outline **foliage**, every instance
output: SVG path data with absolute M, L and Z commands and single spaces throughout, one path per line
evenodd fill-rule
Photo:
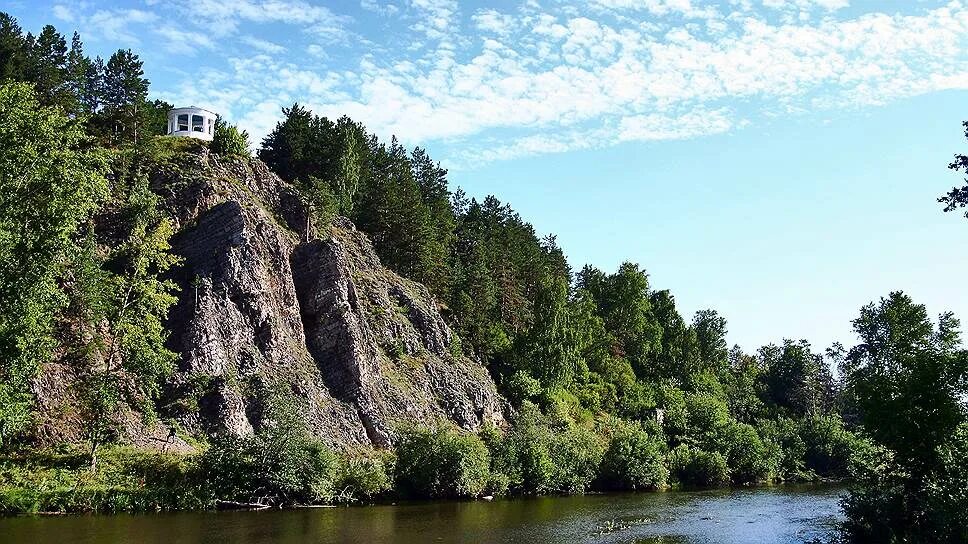
M 961 187 L 954 187 L 945 195 L 936 199 L 939 203 L 944 204 L 944 211 L 949 212 L 968 206 L 968 185 Z M 953 161 L 947 167 L 954 171 L 968 173 L 968 156 L 961 154 L 956 154 Z M 962 123 L 965 130 L 965 135 L 968 139 L 968 120 Z M 968 217 L 968 211 L 966 211 L 964 216 Z M 964 181 L 968 182 L 968 178 Z
M 335 496 L 334 500 L 345 502 L 362 501 L 370 501 L 388 494 L 394 487 L 393 474 L 396 459 L 392 451 L 369 450 L 354 452 L 340 456 L 337 475 L 334 486 Z
M 89 469 L 87 454 L 79 449 L 67 448 L 61 451 L 45 451 L 0 459 L 0 512 L 7 514 L 47 512 L 90 512 L 105 513 L 207 508 L 210 504 L 197 478 L 197 471 L 192 459 L 183 455 L 145 451 L 123 446 L 112 446 L 104 449 L 101 455 L 102 461 L 94 472 Z
M 674 480 L 683 486 L 702 487 L 712 487 L 722 485 L 729 481 L 728 466 L 725 458 L 718 452 L 711 452 L 682 444 L 670 451 L 668 462 L 670 473 Z
M 77 235 L 103 198 L 106 187 L 104 158 L 100 152 L 90 148 L 80 125 L 53 108 L 41 107 L 35 92 L 25 84 L 0 85 L 0 309 L 0 446 L 12 436 L 24 431 L 29 421 L 29 407 L 32 402 L 28 384 L 40 364 L 50 358 L 55 342 L 53 335 L 54 317 L 67 301 L 62 287 L 70 271 L 70 261 L 79 251 Z
M 850 350 L 844 362 L 847 387 L 856 403 L 866 432 L 880 449 L 876 458 L 856 464 L 859 484 L 845 500 L 846 530 L 851 540 L 892 542 L 903 541 L 958 542 L 965 538 L 963 489 L 955 487 L 964 474 L 963 460 L 954 458 L 965 449 L 965 396 L 968 392 L 968 354 L 960 345 L 959 322 L 949 313 L 941 315 L 936 326 L 929 320 L 924 305 L 915 304 L 906 294 L 896 292 L 863 308 L 853 327 L 863 342 Z
M 757 430 L 769 452 L 770 464 L 774 467 L 775 475 L 779 480 L 794 481 L 813 479 L 813 475 L 808 472 L 805 463 L 806 450 L 807 446 L 800 434 L 800 427 L 797 420 L 781 417 L 774 419 L 765 419 L 757 422 Z
M 849 431 L 845 429 L 841 420 L 835 416 L 819 416 L 806 418 L 800 422 L 800 434 L 805 445 L 804 460 L 806 467 L 823 476 L 830 477 L 847 477 L 853 452 L 861 451 L 865 446 L 859 438 Z
M 829 409 L 832 379 L 821 355 L 813 353 L 810 344 L 804 340 L 797 342 L 785 339 L 782 346 L 771 345 L 761 348 L 760 353 L 767 402 L 777 411 L 800 417 L 818 414 Z
M 705 392 L 701 393 L 686 393 L 685 400 L 687 415 L 687 432 L 691 440 L 708 447 L 715 443 L 716 439 L 730 422 L 730 418 L 726 404 L 723 400 Z
M 211 150 L 216 153 L 229 156 L 249 157 L 249 133 L 244 130 L 240 130 L 237 126 L 227 123 L 219 117 L 215 122 L 213 139 L 211 145 Z
M 211 446 L 199 459 L 199 469 L 204 478 L 207 492 L 213 499 L 275 505 L 316 504 L 330 500 L 334 495 L 334 483 L 338 475 L 339 459 L 317 439 L 309 435 L 301 423 L 283 408 L 253 437 L 241 437 L 226 434 L 216 436 Z
M 528 330 L 519 336 L 513 348 L 513 367 L 524 370 L 546 388 L 560 386 L 570 382 L 581 363 L 577 334 L 574 329 L 570 318 L 567 297 L 567 284 L 563 279 L 550 277 L 539 283 L 534 302 L 534 318 Z
M 441 426 L 431 428 L 417 427 L 405 430 L 401 435 L 395 449 L 397 459 L 395 472 L 398 489 L 403 495 L 418 498 L 449 498 L 476 497 L 483 492 L 489 480 L 489 452 L 479 437 Z
M 602 460 L 599 477 L 600 484 L 607 489 L 623 490 L 662 489 L 666 484 L 669 474 L 665 461 L 666 444 L 661 434 L 657 433 L 657 429 L 648 432 L 639 425 L 629 424 L 621 427 L 612 437 Z
M 769 448 L 762 440 L 754 427 L 744 423 L 731 423 L 722 430 L 719 449 L 724 453 L 729 470 L 730 480 L 735 484 L 753 484 L 769 480 L 776 471 L 775 461 L 771 456 Z
M 570 420 L 543 416 L 535 404 L 526 401 L 521 408 L 510 431 L 502 437 L 487 441 L 492 453 L 492 471 L 505 481 L 510 492 L 516 494 L 580 493 L 588 489 L 595 478 L 604 452 L 604 442 L 595 432 Z
M 123 212 L 130 229 L 125 240 L 102 263 L 95 251 L 88 251 L 81 265 L 75 303 L 84 319 L 87 363 L 84 376 L 86 387 L 84 395 L 92 460 L 94 465 L 98 446 L 110 437 L 120 405 L 134 405 L 148 417 L 154 413 L 154 400 L 160 393 L 161 382 L 171 373 L 176 355 L 165 347 L 168 333 L 164 323 L 169 308 L 176 302 L 174 282 L 161 278 L 181 260 L 170 253 L 169 239 L 173 233 L 171 224 L 158 210 L 158 197 L 148 189 L 146 178 L 138 177 L 130 190 Z
M 542 391 L 541 382 L 535 379 L 525 370 L 517 370 L 510 376 L 506 378 L 502 384 L 502 392 L 514 405 L 519 406 L 524 402 L 534 400 Z

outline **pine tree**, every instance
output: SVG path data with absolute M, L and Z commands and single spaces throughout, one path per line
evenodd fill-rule
M 28 43 L 29 58 L 27 75 L 27 80 L 33 83 L 43 104 L 65 107 L 64 103 L 68 95 L 65 87 L 66 79 L 67 46 L 64 38 L 52 25 L 46 25 L 38 37 Z
M 110 58 L 105 69 L 103 79 L 103 102 L 108 111 L 109 118 L 113 123 L 113 133 L 116 141 L 122 141 L 130 137 L 132 142 L 137 144 L 139 125 L 142 121 L 141 115 L 148 93 L 149 81 L 144 78 L 143 61 L 129 49 L 116 51 Z
M 86 88 L 88 73 L 91 68 L 91 60 L 84 55 L 82 42 L 79 34 L 74 32 L 70 49 L 66 56 L 65 67 L 66 82 L 65 87 L 65 106 L 67 111 L 79 113 L 89 113 L 92 111 L 87 109 L 84 99 Z
M 21 28 L 13 17 L 6 13 L 0 13 L 0 81 L 24 80 L 25 76 L 24 72 L 27 61 L 27 54 L 26 43 Z

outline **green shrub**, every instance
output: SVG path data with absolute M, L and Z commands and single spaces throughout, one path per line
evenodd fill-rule
M 523 370 L 517 370 L 502 383 L 502 391 L 508 400 L 515 406 L 519 406 L 525 401 L 532 400 L 542 392 L 541 383 Z
M 661 435 L 649 434 L 638 425 L 630 425 L 617 431 L 612 438 L 602 460 L 599 479 L 602 486 L 608 489 L 617 490 L 659 489 L 665 486 L 670 472 L 665 465 L 665 455 L 666 445 Z
M 730 421 L 727 404 L 721 399 L 706 393 L 688 393 L 685 397 L 687 412 L 687 434 L 701 444 L 711 449 L 713 443 Z
M 813 479 L 813 475 L 807 470 L 804 460 L 806 453 L 806 444 L 800 434 L 800 426 L 796 420 L 781 417 L 773 420 L 762 420 L 757 423 L 757 430 L 767 448 L 768 455 L 773 459 L 769 462 L 775 466 L 774 476 L 783 480 L 796 481 Z
M 673 449 L 670 453 L 669 459 L 670 473 L 680 484 L 686 486 L 711 487 L 723 485 L 728 481 L 728 470 L 725 458 L 719 452 L 712 452 L 681 445 Z
M 0 463 L 0 512 L 8 514 L 43 512 L 58 512 L 71 513 L 94 512 L 105 513 L 207 508 L 210 503 L 200 484 L 192 456 L 141 450 L 129 447 L 109 446 L 102 450 L 97 470 L 91 472 L 88 455 L 78 449 L 35 452 L 26 456 L 3 459 Z
M 687 433 L 688 419 L 688 413 L 685 394 L 682 390 L 673 386 L 667 384 L 659 387 L 659 394 L 658 405 L 663 411 L 663 428 L 665 433 L 673 443 L 677 443 Z
M 746 484 L 755 483 L 770 479 L 775 470 L 775 460 L 771 459 L 768 448 L 751 425 L 734 422 L 724 429 L 721 439 L 721 450 L 726 456 L 731 481 L 736 484 Z
M 555 418 L 546 418 L 534 404 L 525 401 L 510 431 L 499 439 L 489 438 L 488 443 L 492 449 L 493 471 L 498 482 L 506 482 L 509 493 L 520 494 L 579 493 L 588 489 L 595 478 L 604 452 L 603 439 L 585 426 L 574 423 L 566 413 L 561 412 Z M 549 425 L 549 419 L 559 422 L 556 426 Z M 559 403 L 557 410 L 563 409 Z
M 961 424 L 957 432 L 939 447 L 939 466 L 927 476 L 920 486 L 910 487 L 910 474 L 897 468 L 895 456 L 890 450 L 861 441 L 852 458 L 851 472 L 855 480 L 842 504 L 846 520 L 843 527 L 849 542 L 906 542 L 961 543 L 968 542 L 968 430 L 968 424 Z
M 654 416 L 657 405 L 655 391 L 648 385 L 638 381 L 633 381 L 623 388 L 621 397 L 618 404 L 618 415 L 630 419 L 645 419 Z
M 544 422 L 539 409 L 532 402 L 524 402 L 515 418 L 511 429 L 502 436 L 493 437 L 488 441 L 492 454 L 492 472 L 502 475 L 499 478 L 507 482 L 507 490 L 513 494 L 542 494 L 550 491 L 554 470 L 550 450 L 550 430 Z
M 335 495 L 335 500 L 342 502 L 369 501 L 384 495 L 391 491 L 393 487 L 393 477 L 395 458 L 392 452 L 368 450 L 356 452 L 342 456 L 339 463 L 338 473 L 334 487 Z
M 273 428 L 252 437 L 241 438 L 227 435 L 217 436 L 208 450 L 200 457 L 200 469 L 209 492 L 214 499 L 241 502 L 253 502 L 285 505 L 322 503 L 332 499 L 337 467 L 337 457 L 320 442 L 302 433 Z
M 216 121 L 213 139 L 211 145 L 211 150 L 216 153 L 224 155 L 231 155 L 249 157 L 249 136 L 247 132 L 243 130 L 241 131 L 234 125 L 229 124 L 220 119 Z
M 850 463 L 852 452 L 859 447 L 857 438 L 851 433 L 843 428 L 843 424 L 839 417 L 810 417 L 800 421 L 800 435 L 804 443 L 804 462 L 806 467 L 823 476 L 840 477 L 846 476 Z
M 580 494 L 590 488 L 591 484 L 597 475 L 604 451 L 603 440 L 593 431 L 585 427 L 577 425 L 573 425 L 552 435 L 550 451 L 550 458 L 553 468 L 549 491 L 553 492 L 571 494 Z
M 474 497 L 480 495 L 488 485 L 490 460 L 488 450 L 478 436 L 464 433 L 442 426 L 432 428 L 418 427 L 405 430 L 395 448 L 397 460 L 395 473 L 398 490 L 405 496 L 420 498 L 451 498 Z

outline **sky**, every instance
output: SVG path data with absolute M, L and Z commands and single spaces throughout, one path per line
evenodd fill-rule
M 942 212 L 935 199 L 963 179 L 946 168 L 955 152 L 968 152 L 962 121 L 968 119 L 968 2 L 827 0 L 529 0 L 486 3 L 448 0 L 52 0 L 2 0 L 0 6 L 34 33 L 49 22 L 65 33 L 80 31 L 88 53 L 106 56 L 121 46 L 141 55 L 153 96 L 176 104 L 209 107 L 242 127 L 258 142 L 280 120 L 282 107 L 298 102 L 325 116 L 349 115 L 380 136 L 424 147 L 450 170 L 450 184 L 478 198 L 491 194 L 510 204 L 542 234 L 554 233 L 576 271 L 586 262 L 611 272 L 627 259 L 647 268 L 654 289 L 671 289 L 684 316 L 712 307 L 729 319 L 729 341 L 749 350 L 787 338 L 805 338 L 821 349 L 834 341 L 854 344 L 850 323 L 862 305 L 902 289 L 935 314 L 949 309 L 968 320 L 968 218 Z

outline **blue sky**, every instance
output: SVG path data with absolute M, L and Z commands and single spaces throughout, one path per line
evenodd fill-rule
M 711 306 L 729 318 L 730 340 L 748 349 L 787 337 L 808 339 L 821 348 L 835 340 L 853 343 L 849 322 L 862 304 L 902 288 L 936 313 L 949 308 L 967 319 L 968 220 L 941 211 L 934 198 L 962 180 L 945 168 L 953 153 L 968 150 L 960 123 L 968 114 L 968 6 L 958 2 L 827 0 L 630 0 L 463 2 L 448 0 L 236 0 L 28 1 L 3 2 L 28 31 L 50 22 L 63 32 L 79 30 L 90 53 L 106 55 L 118 47 L 131 47 L 143 57 L 154 95 L 178 104 L 213 108 L 260 139 L 276 123 L 281 107 L 298 101 L 325 115 L 349 114 L 379 135 L 426 147 L 451 170 L 451 183 L 478 197 L 492 193 L 516 208 L 543 233 L 555 233 L 576 269 L 586 262 L 610 271 L 625 259 L 641 263 L 651 274 L 653 287 L 672 289 L 684 314 Z

